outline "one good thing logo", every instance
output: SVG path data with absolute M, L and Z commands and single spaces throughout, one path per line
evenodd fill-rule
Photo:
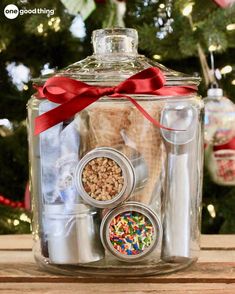
M 19 10 L 17 6 L 13 4 L 10 4 L 6 6 L 4 10 L 4 14 L 6 18 L 7 17 L 9 19 L 15 19 L 19 14 Z
M 54 9 L 41 8 L 37 8 L 27 9 L 26 8 L 20 9 L 15 5 L 14 4 L 10 4 L 6 6 L 4 10 L 4 15 L 9 19 L 15 19 L 18 15 L 23 16 L 21 15 L 34 14 L 42 14 L 47 15 L 47 17 L 54 15 Z

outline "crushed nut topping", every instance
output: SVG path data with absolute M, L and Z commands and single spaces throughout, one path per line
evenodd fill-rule
M 82 177 L 83 186 L 86 192 L 93 198 L 97 200 L 104 201 L 110 200 L 113 198 L 123 189 L 124 179 L 122 175 L 122 171 L 119 165 L 113 160 L 109 158 L 103 157 L 98 157 L 88 162 L 83 170 Z

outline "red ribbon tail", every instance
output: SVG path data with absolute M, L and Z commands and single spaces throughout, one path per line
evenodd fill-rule
M 157 127 L 163 129 L 171 131 L 186 131 L 184 130 L 180 130 L 167 127 L 161 124 L 150 115 L 136 100 L 127 95 L 120 94 L 116 94 L 116 93 L 110 96 L 113 97 L 124 97 L 128 99 L 141 113 L 143 115 L 153 124 Z

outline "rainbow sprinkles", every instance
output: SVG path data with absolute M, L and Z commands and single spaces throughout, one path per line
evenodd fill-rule
M 153 239 L 154 233 L 154 229 L 152 224 L 148 218 L 144 215 L 138 212 L 134 211 L 128 211 L 117 215 L 112 220 L 109 227 L 109 235 L 110 241 L 115 249 L 119 252 L 125 255 L 137 255 L 143 252 L 151 246 Z

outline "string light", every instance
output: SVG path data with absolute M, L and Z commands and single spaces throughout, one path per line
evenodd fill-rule
M 209 49 L 210 53 L 211 52 L 217 51 L 221 49 L 221 45 L 212 45 L 214 44 L 210 45 L 208 49 Z
M 231 72 L 232 72 L 232 66 L 228 65 L 225 66 L 220 70 L 221 74 L 227 74 Z
M 54 18 L 52 18 L 48 21 L 48 25 L 51 26 L 52 26 L 53 22 L 52 19 Z
M 235 79 L 233 80 L 232 80 L 231 84 L 235 86 Z
M 24 213 L 23 212 L 20 216 L 20 220 L 26 222 L 31 223 L 31 219 Z
M 39 34 L 42 34 L 43 32 L 43 24 L 41 23 L 37 26 L 37 30 Z
M 28 90 L 28 86 L 26 85 L 24 85 L 23 88 L 23 90 L 27 91 Z
M 13 222 L 14 227 L 15 226 L 19 225 L 20 221 L 19 223 L 19 220 L 15 219 Z
M 56 17 L 54 21 L 54 25 L 53 25 L 55 32 L 59 31 L 60 29 L 60 25 L 61 19 L 58 17 Z
M 59 31 L 60 29 L 60 25 L 61 19 L 58 17 L 53 17 L 48 21 L 48 25 L 53 28 L 55 32 Z
M 216 51 L 216 46 L 214 45 L 210 45 L 209 48 L 208 48 L 210 52 Z
M 0 41 L 0 53 L 6 49 L 6 44 L 2 41 Z
M 216 213 L 215 210 L 214 205 L 210 204 L 207 206 L 207 209 L 212 218 L 215 218 L 216 217 Z
M 153 59 L 158 60 L 162 59 L 161 58 L 161 55 L 155 54 L 154 56 L 153 54 Z
M 162 3 L 158 6 L 162 9 L 166 8 L 165 7 L 165 4 Z
M 182 10 L 182 14 L 185 16 L 189 16 L 191 14 L 193 7 L 194 3 L 190 3 Z
M 229 31 L 234 30 L 235 30 L 235 23 L 227 25 L 226 29 Z

